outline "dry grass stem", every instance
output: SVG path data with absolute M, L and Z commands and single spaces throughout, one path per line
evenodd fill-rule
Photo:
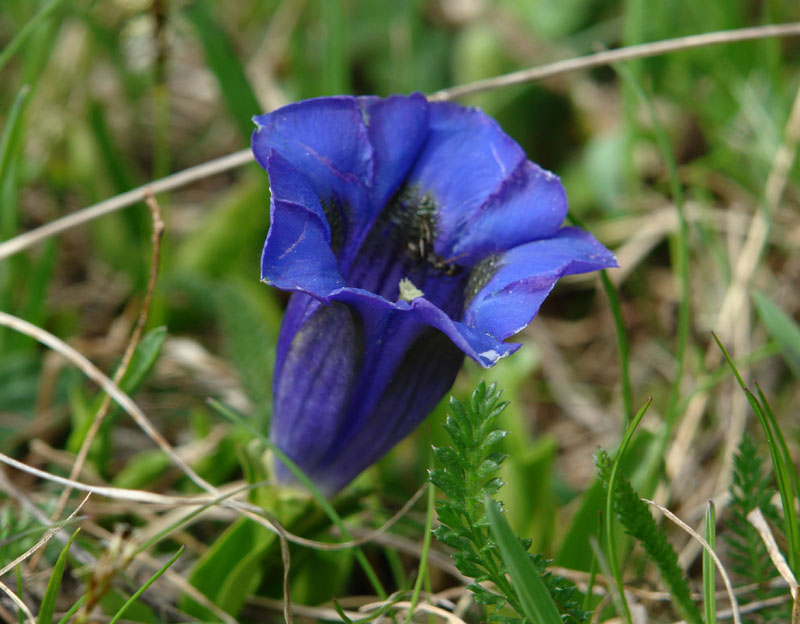
M 735 264 L 734 278 L 725 295 L 719 314 L 715 330 L 723 341 L 729 339 L 738 323 L 737 313 L 745 305 L 748 285 L 757 266 L 769 234 L 770 221 L 778 210 L 787 182 L 788 175 L 794 162 L 800 140 L 800 89 L 798 89 L 783 135 L 783 140 L 774 157 L 772 166 L 764 190 L 764 208 L 756 211 L 747 230 L 747 238 Z
M 490 90 L 536 81 L 557 75 L 584 69 L 604 66 L 623 61 L 652 57 L 682 50 L 757 39 L 800 36 L 800 23 L 778 24 L 707 33 L 636 45 L 614 50 L 604 51 L 581 57 L 559 61 L 535 68 L 523 70 L 438 91 L 429 96 L 433 100 L 450 100 Z
M 28 623 L 29 624 L 36 624 L 36 620 L 31 611 L 23 601 L 6 585 L 0 581 L 0 589 L 14 602 L 24 615 Z
M 733 619 L 736 624 L 741 624 L 741 618 L 738 603 L 734 589 L 727 573 L 719 558 L 712 548 L 704 538 L 691 527 L 684 522 L 668 509 L 651 500 L 642 498 L 642 500 L 660 511 L 669 519 L 685 531 L 694 539 L 699 542 L 712 558 L 724 582 L 731 605 Z
M 800 36 L 800 22 L 780 25 L 771 25 L 701 34 L 628 47 L 560 61 L 485 80 L 438 91 L 428 96 L 432 100 L 450 100 L 470 94 L 527 82 L 532 82 L 560 74 L 607 65 L 616 62 L 648 57 L 693 48 L 765 38 Z M 252 152 L 247 148 L 184 170 L 136 188 L 83 209 L 13 238 L 0 244 L 0 261 L 51 237 L 77 226 L 145 200 L 147 196 L 174 190 L 214 175 L 240 167 L 252 162 Z
M 41 549 L 68 523 L 75 518 L 80 511 L 89 499 L 92 494 L 88 494 L 69 516 L 62 522 L 58 523 L 58 526 L 49 529 L 35 544 L 22 554 L 1 568 L 0 569 L 0 577 L 2 577 L 20 563 Z
M 155 197 L 151 193 L 146 196 L 146 203 L 150 209 L 152 221 L 152 232 L 151 239 L 152 249 L 149 279 L 134 329 L 112 380 L 114 384 L 119 385 L 127 371 L 131 360 L 140 341 L 146 324 L 158 276 L 160 260 L 160 249 L 164 226 L 161 209 Z M 103 401 L 82 443 L 74 463 L 71 469 L 69 478 L 73 480 L 78 478 L 82 470 L 91 447 L 109 411 L 111 404 L 111 394 L 105 394 Z M 60 516 L 72 490 L 68 487 L 62 491 L 52 517 Z M 36 567 L 33 560 L 31 566 Z
M 316 607 L 304 605 L 293 604 L 292 609 L 295 614 L 300 617 L 316 619 L 335 622 L 342 622 L 341 617 L 335 609 L 327 607 Z M 264 608 L 279 611 L 283 609 L 283 602 L 279 600 L 258 596 L 252 596 L 248 601 L 249 604 L 259 608 Z M 357 620 L 363 618 L 363 613 L 353 611 L 343 610 L 344 614 L 352 620 Z
M 15 500 L 20 506 L 23 509 L 44 526 L 50 526 L 49 517 L 21 490 L 14 485 L 7 477 L 4 470 L 0 470 L 0 489 L 6 492 L 12 500 Z M 93 566 L 96 562 L 95 557 L 76 543 L 73 544 L 69 552 L 75 559 L 85 565 Z M 56 535 L 56 539 L 64 545 L 70 540 L 70 534 L 66 532 L 63 528 L 60 528 Z
M 126 393 L 122 391 L 118 386 L 84 356 L 55 336 L 39 327 L 12 315 L 0 311 L 0 325 L 5 326 L 33 338 L 57 352 L 63 356 L 81 370 L 85 375 L 97 384 L 114 399 L 123 410 L 130 415 L 139 426 L 169 457 L 176 466 L 181 469 L 188 478 L 201 488 L 213 494 L 220 494 L 217 489 L 197 474 L 182 458 L 178 456 L 169 444 L 153 426 L 144 414 Z
M 423 603 L 415 606 L 414 613 L 421 612 L 437 616 L 452 624 L 466 624 L 465 621 L 449 611 L 433 605 Z M 367 604 L 360 607 L 359 611 L 366 613 L 380 609 L 389 604 L 391 605 L 391 610 L 401 610 L 405 609 L 406 611 L 412 607 L 411 601 L 402 601 L 394 602 L 391 598 L 385 601 L 376 602 Z
M 143 201 L 149 196 L 171 191 L 218 174 L 243 166 L 253 161 L 251 150 L 247 148 L 218 158 L 184 170 L 133 189 L 50 222 L 40 227 L 0 243 L 0 261 L 51 237 L 95 219 Z
M 800 592 L 798 588 L 798 582 L 780 550 L 772 532 L 764 516 L 760 509 L 757 507 L 747 514 L 748 521 L 756 528 L 767 550 L 769 556 L 775 567 L 781 576 L 788 584 L 793 602 L 792 615 L 792 623 L 795 624 L 800 620 Z

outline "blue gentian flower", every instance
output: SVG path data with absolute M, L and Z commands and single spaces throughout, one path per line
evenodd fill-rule
M 262 256 L 262 281 L 292 293 L 278 338 L 271 438 L 325 493 L 335 493 L 413 430 L 452 386 L 465 354 L 486 368 L 521 347 L 503 340 L 526 327 L 560 277 L 616 266 L 616 258 L 591 235 L 575 227 L 561 227 L 568 207 L 560 179 L 528 160 L 521 148 L 481 111 L 452 103 L 428 102 L 421 94 L 404 97 L 328 97 L 299 102 L 257 117 L 251 145 L 257 161 L 269 173 L 271 223 Z M 290 481 L 288 470 L 279 462 L 278 477 Z

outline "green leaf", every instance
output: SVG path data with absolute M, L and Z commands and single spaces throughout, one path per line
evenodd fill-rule
M 456 412 L 453 408 L 453 404 L 451 402 L 451 414 L 445 419 L 444 427 L 451 439 L 454 446 L 459 452 L 469 447 L 469 425 L 465 418 L 463 421 L 455 416 Z
M 111 484 L 115 487 L 129 489 L 139 489 L 145 487 L 159 478 L 171 467 L 171 460 L 161 449 L 151 449 L 137 453 L 113 478 Z
M 493 537 L 497 544 L 507 567 L 516 593 L 525 614 L 529 621 L 539 624 L 562 624 L 558 610 L 544 582 L 536 571 L 526 552 L 525 552 L 503 516 L 497 503 L 487 498 L 485 502 L 485 509 Z
M 24 85 L 18 92 L 0 136 L 0 181 L 4 180 L 11 157 L 20 138 L 22 130 L 21 129 L 22 115 L 25 109 L 28 96 L 30 92 L 30 86 Z M 12 233 L 6 233 L 8 237 Z
M 475 600 L 478 604 L 487 605 L 496 605 L 501 606 L 507 603 L 507 600 L 501 595 L 491 591 L 476 583 L 468 584 L 466 588 L 473 592 Z
M 715 623 L 716 621 L 715 576 L 716 570 L 715 565 L 710 553 L 704 549 L 703 551 L 702 564 L 703 585 L 705 620 L 706 624 Z M 713 550 L 715 548 L 716 520 L 716 516 L 713 501 L 709 501 L 705 518 L 705 537 L 706 541 Z
M 457 499 L 463 497 L 464 484 L 462 480 L 456 479 L 455 477 L 444 471 L 432 471 L 430 475 L 430 481 L 448 497 Z
M 454 449 L 450 447 L 434 447 L 433 450 L 434 456 L 437 461 L 448 469 L 457 470 L 459 469 L 463 462 L 463 457 Z
M 17 32 L 12 40 L 6 44 L 0 53 L 0 70 L 22 46 L 35 29 L 52 15 L 65 0 L 51 0 L 41 8 L 34 17 L 30 20 Z
M 770 334 L 780 346 L 785 361 L 795 375 L 800 378 L 800 326 L 788 315 L 765 295 L 759 292 L 754 292 L 753 297 L 760 317 Z
M 196 30 L 205 51 L 207 63 L 219 83 L 221 92 L 232 115 L 244 138 L 248 143 L 253 130 L 252 116 L 262 112 L 257 99 L 246 77 L 243 65 L 235 52 L 228 36 L 220 26 L 219 20 L 211 12 L 212 7 L 219 9 L 222 5 L 210 4 L 204 0 L 196 0 L 184 9 L 185 15 Z
M 155 581 L 170 567 L 175 563 L 186 547 L 182 545 L 171 559 L 156 572 L 122 605 L 109 622 L 109 624 L 115 624 L 122 616 Z
M 244 605 L 246 600 L 259 585 L 263 577 L 264 570 L 261 562 L 267 550 L 276 537 L 274 533 L 246 518 L 240 518 L 223 533 L 210 547 L 193 569 L 189 579 L 193 585 L 223 610 L 235 616 Z M 181 609 L 198 617 L 212 617 L 203 606 L 186 597 L 181 600 Z
M 503 440 L 508 434 L 507 431 L 498 429 L 491 432 L 486 436 L 480 447 L 480 450 L 483 451 L 496 444 Z
M 155 365 L 167 334 L 167 328 L 163 326 L 152 329 L 146 333 L 135 350 L 127 370 L 120 383 L 120 387 L 128 394 L 135 392 Z
M 72 535 L 61 551 L 49 579 L 41 604 L 37 620 L 37 624 L 52 624 L 56 600 L 61 584 L 67 562 L 69 549 L 81 529 L 77 529 Z

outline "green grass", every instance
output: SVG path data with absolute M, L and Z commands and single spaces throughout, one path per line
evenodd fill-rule
M 464 100 L 494 116 L 535 161 L 561 175 L 570 200 L 570 217 L 616 251 L 622 266 L 597 277 L 562 280 L 521 340 L 523 349 L 488 372 L 468 362 L 451 392 L 463 403 L 482 379 L 497 383 L 509 405 L 496 422 L 509 434 L 500 441 L 503 516 L 490 515 L 484 532 L 499 543 L 514 603 L 529 620 L 547 603 L 514 534 L 579 589 L 578 601 L 602 623 L 642 607 L 652 622 L 721 618 L 727 600 L 712 600 L 718 576 L 703 553 L 671 524 L 649 523 L 635 496 L 654 498 L 708 537 L 732 578 L 742 605 L 784 598 L 744 616 L 744 621 L 790 621 L 790 596 L 746 515 L 755 505 L 762 509 L 793 573 L 800 576 L 800 537 L 797 526 L 800 352 L 798 127 L 787 127 L 799 87 L 800 38 L 752 41 L 684 51 L 486 92 Z M 247 500 L 266 509 L 296 539 L 286 551 L 277 536 L 221 502 L 157 506 L 93 495 L 67 548 L 73 526 L 0 577 L 41 622 L 66 621 L 90 603 L 97 617 L 140 622 L 284 620 L 284 567 L 296 622 L 329 617 L 366 622 L 391 613 L 397 622 L 444 621 L 437 613 L 407 613 L 404 603 L 453 611 L 470 624 L 491 615 L 474 601 L 431 528 L 436 526 L 434 493 L 368 540 L 426 481 L 432 446 L 447 447 L 445 400 L 422 427 L 333 501 L 269 486 L 271 386 L 277 332 L 287 297 L 258 282 L 259 257 L 269 218 L 267 177 L 253 164 L 159 195 L 166 225 L 158 277 L 145 333 L 122 386 L 199 474 L 218 488 L 249 484 Z M 429 93 L 469 81 L 609 48 L 703 32 L 800 20 L 798 3 L 736 0 L 497 2 L 306 0 L 154 2 L 6 0 L 0 17 L 0 241 L 152 180 L 248 146 L 254 115 L 280 103 L 329 94 Z M 0 262 L 0 310 L 26 320 L 70 343 L 110 376 L 120 362 L 144 298 L 151 259 L 151 213 L 142 203 L 60 234 Z M 56 475 L 66 475 L 103 398 L 77 369 L 29 338 L 0 327 L 0 453 Z M 120 410 L 114 409 L 100 430 L 79 480 L 186 497 L 200 492 Z M 0 480 L 0 569 L 28 550 L 81 500 L 75 492 L 59 517 L 54 515 L 60 487 L 7 468 Z M 765 216 L 766 236 L 747 275 L 736 275 L 747 239 Z M 599 445 L 615 459 L 610 495 L 595 471 L 593 455 Z M 742 294 L 722 316 L 723 303 L 743 277 Z M 678 595 L 678 600 L 655 599 L 652 590 Z M 105 576 L 90 572 L 100 561 L 109 563 Z

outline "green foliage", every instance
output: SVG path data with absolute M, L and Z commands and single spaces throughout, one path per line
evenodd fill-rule
M 508 404 L 500 400 L 501 393 L 494 384 L 488 386 L 482 381 L 474 391 L 469 402 L 462 403 L 452 397 L 445 425 L 453 446 L 434 448 L 434 455 L 441 467 L 430 472 L 430 481 L 446 495 L 436 505 L 440 525 L 433 533 L 438 540 L 454 549 L 453 559 L 460 572 L 476 581 L 469 586 L 479 604 L 495 607 L 491 620 L 509 622 L 521 620 L 503 614 L 503 608 L 508 605 L 521 615 L 526 614 L 517 588 L 512 586 L 506 578 L 510 566 L 492 534 L 484 500 L 497 494 L 503 483 L 496 475 L 505 456 L 491 449 L 506 436 L 506 432 L 494 428 L 495 421 Z M 546 563 L 542 556 L 528 556 L 529 566 L 535 569 L 567 622 L 585 622 L 589 615 L 581 610 L 574 598 L 574 589 L 561 579 L 546 572 Z M 497 586 L 497 592 L 481 585 L 484 580 Z M 527 551 L 530 541 L 519 540 L 523 551 Z
M 753 296 L 759 315 L 770 333 L 780 345 L 785 361 L 796 377 L 800 377 L 800 326 L 788 315 L 763 293 L 754 292 Z
M 800 526 L 796 509 L 796 501 L 800 496 L 800 476 L 794 464 L 782 431 L 774 414 L 758 382 L 756 381 L 757 397 L 745 384 L 736 366 L 719 338 L 715 334 L 714 338 L 721 350 L 737 381 L 759 421 L 766 439 L 783 511 L 783 524 L 787 545 L 787 563 L 796 576 L 800 567 Z
M 540 576 L 539 571 L 523 547 L 519 538 L 514 534 L 507 521 L 499 504 L 488 496 L 485 500 L 486 516 L 490 526 L 492 536 L 507 567 L 524 614 L 530 622 L 546 624 L 559 624 L 560 620 L 559 613 L 546 585 Z
M 702 622 L 700 611 L 692 599 L 688 585 L 678 564 L 677 554 L 663 532 L 656 524 L 646 503 L 641 500 L 627 479 L 622 474 L 617 474 L 616 485 L 613 493 L 614 509 L 627 533 L 639 541 L 658 568 L 667 587 L 675 600 L 675 605 L 687 621 L 698 624 Z M 612 461 L 605 451 L 599 449 L 596 455 L 596 463 L 600 477 L 607 483 L 611 476 Z
M 37 624 L 51 624 L 52 622 L 57 598 L 62 581 L 64 572 L 66 568 L 69 549 L 81 529 L 77 529 L 72 535 L 61 551 L 54 567 L 51 573 L 41 604 L 37 620 Z
M 702 562 L 703 592 L 705 620 L 706 624 L 710 624 L 716 622 L 716 618 L 715 577 L 716 573 L 715 564 L 710 552 L 704 548 Z M 708 545 L 714 550 L 716 546 L 716 511 L 713 501 L 709 501 L 706 512 L 705 523 L 705 539 Z
M 204 0 L 197 0 L 186 7 L 185 14 L 189 21 L 193 25 L 204 48 L 209 66 L 216 78 L 226 102 L 245 140 L 249 139 L 253 129 L 251 117 L 262 112 L 257 99 L 246 77 L 242 62 L 236 54 L 228 36 L 213 15 L 210 4 Z
M 749 512 L 757 508 L 777 527 L 780 523 L 777 511 L 770 501 L 775 491 L 775 476 L 763 468 L 764 461 L 755 442 L 745 434 L 733 459 L 733 471 L 730 489 L 731 501 L 727 509 L 728 515 L 726 529 L 721 535 L 728 546 L 727 555 L 730 561 L 730 568 L 741 580 L 743 584 L 756 584 L 752 599 L 765 600 L 784 592 L 779 588 L 768 589 L 767 582 L 776 574 L 759 533 L 746 517 Z M 769 621 L 776 617 L 778 622 L 788 620 L 786 606 L 759 611 L 758 621 Z

